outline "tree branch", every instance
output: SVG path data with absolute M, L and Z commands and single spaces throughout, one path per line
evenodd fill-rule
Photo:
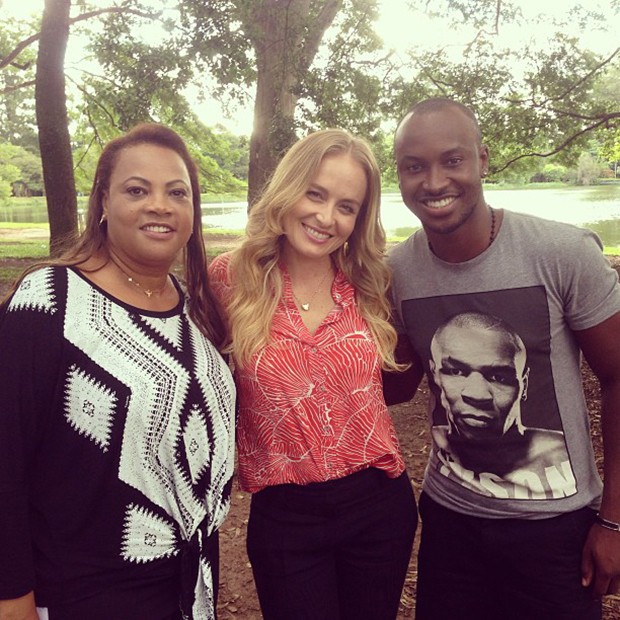
M 559 145 L 551 151 L 544 153 L 534 152 L 536 153 L 525 153 L 510 159 L 501 167 L 493 170 L 493 173 L 497 173 L 501 172 L 517 161 L 529 157 L 547 158 L 560 152 L 584 134 L 597 128 L 615 118 L 620 118 L 620 112 L 609 114 L 574 134 L 565 140 Z
M 620 46 L 612 52 L 610 56 L 603 60 L 598 64 L 589 72 L 581 78 L 572 84 L 565 91 L 554 97 L 547 98 L 545 101 L 538 103 L 531 99 L 527 100 L 523 99 L 507 99 L 510 103 L 532 105 L 535 107 L 543 107 L 552 101 L 563 100 L 573 91 L 584 83 L 608 64 L 620 53 Z
M 26 81 L 19 84 L 13 85 L 0 90 L 0 96 L 3 96 L 21 89 L 24 88 L 30 87 L 35 85 L 36 80 L 32 80 Z
M 494 30 L 489 31 L 484 28 L 479 29 L 479 30 L 471 41 L 466 45 L 464 50 L 464 54 L 468 54 L 475 43 L 483 34 L 487 34 L 493 36 L 499 35 L 499 25 L 501 14 L 501 10 L 502 0 L 496 0 L 495 14 L 494 25 Z
M 328 0 L 323 6 L 319 14 L 310 27 L 303 43 L 301 54 L 299 68 L 302 72 L 306 72 L 315 57 L 325 32 L 333 22 L 336 15 L 340 9 L 342 4 L 342 0 Z
M 153 20 L 160 16 L 162 12 L 156 13 L 152 13 L 144 12 L 122 6 L 120 7 L 112 7 L 104 8 L 89 12 L 69 19 L 69 26 L 82 21 L 105 14 L 120 13 L 126 13 Z M 0 70 L 13 63 L 14 59 L 18 57 L 22 52 L 32 44 L 36 42 L 40 39 L 40 31 L 21 41 L 8 55 L 0 59 Z

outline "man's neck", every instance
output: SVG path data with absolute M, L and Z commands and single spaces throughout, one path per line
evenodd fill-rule
M 485 204 L 483 209 L 480 209 L 470 217 L 466 223 L 451 233 L 443 234 L 426 231 L 430 249 L 440 259 L 449 263 L 460 263 L 468 261 L 483 253 L 494 242 L 503 218 L 503 212 L 493 209 Z

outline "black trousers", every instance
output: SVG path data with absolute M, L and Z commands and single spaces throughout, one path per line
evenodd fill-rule
M 418 564 L 416 620 L 601 620 L 601 601 L 592 599 L 590 592 L 581 585 L 580 563 L 583 546 L 595 514 L 591 509 L 585 508 L 553 518 L 535 520 L 479 518 L 454 512 L 433 501 L 425 492 L 420 497 L 422 528 Z
M 401 594 L 410 558 L 417 521 L 415 498 L 406 472 L 392 480 L 381 470 L 370 468 L 341 479 L 306 485 L 277 485 L 255 494 L 252 499 L 248 530 L 247 546 L 264 620 L 395 620 Z

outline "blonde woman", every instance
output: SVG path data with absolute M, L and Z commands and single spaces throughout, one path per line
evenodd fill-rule
M 381 370 L 399 370 L 393 353 L 397 335 L 389 323 L 390 308 L 385 296 L 390 277 L 382 259 L 386 239 L 379 219 L 380 173 L 368 144 L 342 130 L 323 130 L 298 141 L 283 158 L 259 202 L 251 210 L 245 239 L 237 250 L 214 259 L 210 267 L 211 284 L 228 312 L 240 405 L 238 429 L 239 475 L 242 488 L 253 493 L 248 532 L 248 550 L 264 619 L 392 620 L 396 617 L 417 521 L 415 501 L 382 392 Z

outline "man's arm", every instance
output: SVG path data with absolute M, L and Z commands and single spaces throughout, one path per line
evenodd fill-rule
M 0 620 L 38 620 L 38 616 L 35 605 L 33 592 L 31 592 L 17 599 L 4 600 L 0 600 Z
M 398 341 L 395 352 L 395 358 L 398 363 L 410 363 L 409 369 L 402 372 L 389 372 L 385 371 L 382 373 L 384 397 L 388 406 L 408 401 L 412 399 L 415 394 L 424 373 L 423 367 L 419 358 L 413 351 L 407 336 L 403 334 L 399 334 Z
M 604 448 L 604 463 L 603 467 L 604 487 L 600 516 L 609 521 L 620 523 L 620 312 L 598 325 L 586 330 L 575 332 L 575 336 L 590 367 L 599 380 L 601 388 L 602 431 Z M 582 578 L 584 586 L 592 586 L 593 594 L 597 597 L 618 592 L 620 587 L 620 533 L 595 524 L 590 531 L 584 549 L 582 559 Z

